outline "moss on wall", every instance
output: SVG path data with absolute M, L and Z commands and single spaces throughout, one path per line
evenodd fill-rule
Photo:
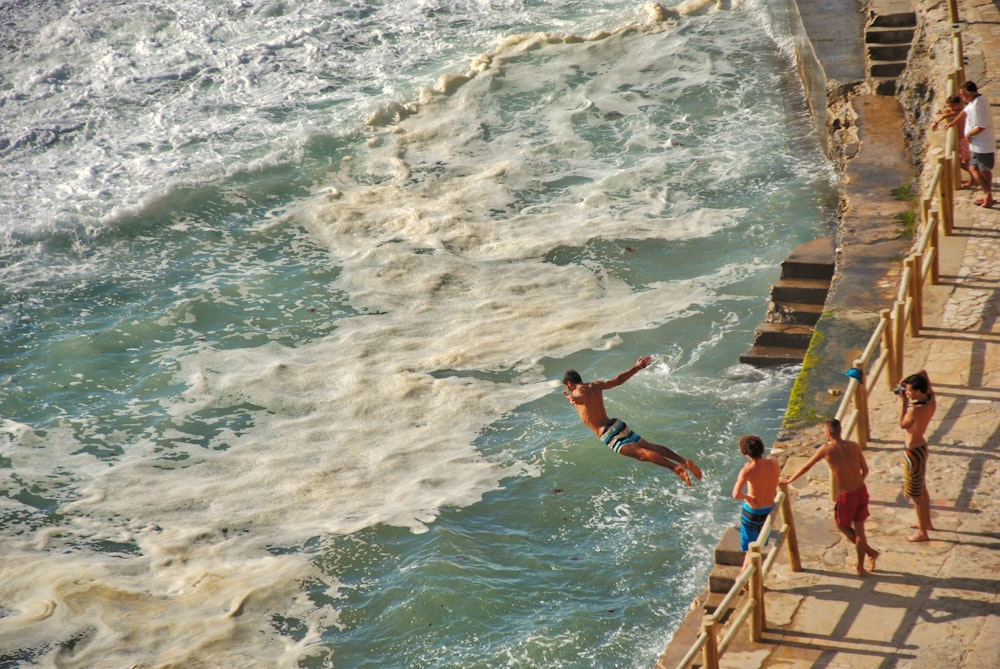
M 826 336 L 821 327 L 822 321 L 833 317 L 829 312 L 824 311 L 814 330 L 807 352 L 803 359 L 802 368 L 792 388 L 785 416 L 782 425 L 783 429 L 796 429 L 815 424 L 821 420 L 815 403 L 810 400 L 811 394 L 812 378 L 822 359 L 820 353 Z

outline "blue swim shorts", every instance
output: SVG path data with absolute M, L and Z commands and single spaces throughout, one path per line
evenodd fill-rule
M 741 539 L 741 551 L 748 551 L 749 544 L 758 539 L 760 532 L 768 517 L 773 507 L 773 506 L 764 507 L 759 509 L 753 509 L 744 500 L 741 515 L 740 533 Z
M 642 439 L 642 437 L 630 430 L 624 422 L 616 418 L 612 418 L 607 426 L 598 438 L 615 453 L 619 453 L 621 448 L 625 445 L 631 443 L 639 443 Z

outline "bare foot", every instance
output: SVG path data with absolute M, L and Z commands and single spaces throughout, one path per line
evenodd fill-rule
M 859 577 L 865 577 L 868 575 L 863 565 L 859 564 L 856 568 L 856 572 Z
M 687 472 L 684 467 L 680 465 L 675 465 L 672 469 L 690 488 L 692 485 L 690 478 Z
M 697 480 L 702 480 L 703 475 L 702 470 L 690 459 L 685 461 L 685 465 L 686 469 L 692 473 Z
M 910 542 L 918 542 L 929 541 L 929 535 L 925 532 L 918 532 L 914 534 L 906 537 L 906 540 Z
M 868 556 L 869 562 L 869 571 L 875 571 L 876 567 L 876 563 L 877 559 L 881 556 L 881 552 L 872 549 Z

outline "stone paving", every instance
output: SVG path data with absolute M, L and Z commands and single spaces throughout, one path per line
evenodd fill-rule
M 768 630 L 764 644 L 743 647 L 722 663 L 728 667 L 816 667 L 889 668 L 1000 667 L 1000 442 L 1000 321 L 996 302 L 1000 288 L 1000 212 L 972 206 L 972 195 L 962 195 L 958 203 L 955 234 L 944 241 L 940 285 L 928 288 L 924 328 L 918 337 L 906 339 L 906 374 L 926 367 L 938 399 L 938 408 L 929 430 L 930 453 L 928 480 L 935 529 L 929 542 L 911 543 L 905 540 L 917 518 L 909 500 L 902 496 L 901 431 L 897 425 L 901 404 L 882 383 L 871 399 L 872 437 L 867 446 L 872 516 L 866 525 L 871 544 L 882 552 L 875 571 L 864 579 L 853 575 L 854 549 L 833 527 L 827 467 L 819 465 L 792 487 L 804 572 L 794 573 L 781 561 L 767 583 Z M 802 455 L 788 459 L 786 471 L 794 471 L 806 458 Z
M 986 311 L 995 297 L 995 290 L 987 284 L 996 281 L 1000 274 L 1000 257 L 997 246 L 1000 235 L 994 213 L 990 211 L 972 211 L 973 220 L 961 267 L 955 284 L 965 290 L 956 291 L 950 296 L 941 319 L 941 326 L 947 329 L 962 330 L 972 330 L 984 321 L 987 315 Z

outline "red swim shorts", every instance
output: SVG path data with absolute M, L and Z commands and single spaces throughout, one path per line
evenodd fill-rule
M 869 494 L 865 484 L 850 492 L 839 494 L 836 499 L 834 513 L 836 524 L 841 527 L 851 527 L 856 522 L 863 521 L 869 517 Z

